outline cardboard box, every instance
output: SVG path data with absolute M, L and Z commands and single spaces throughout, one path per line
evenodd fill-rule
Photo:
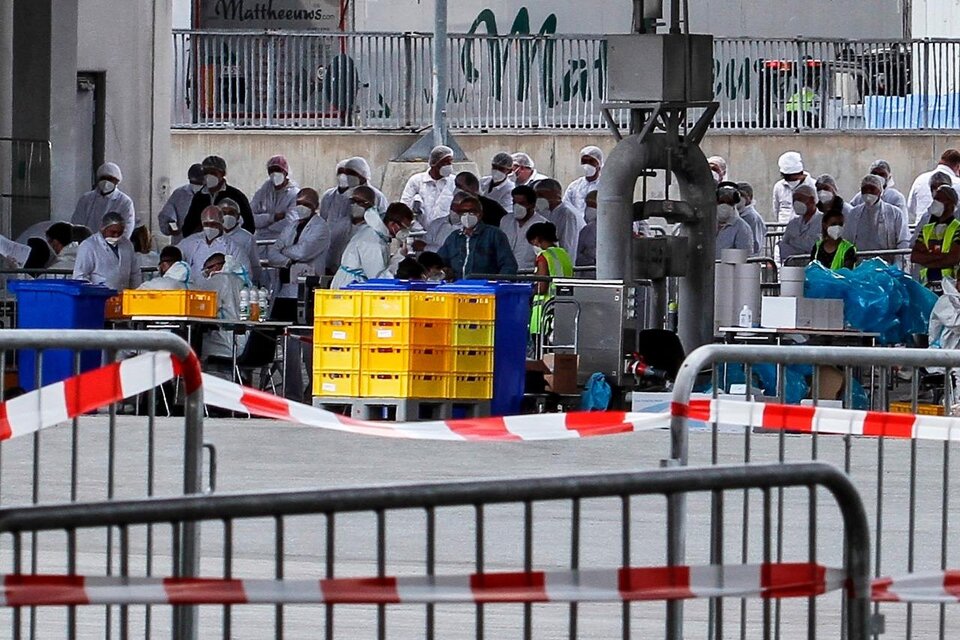
M 761 315 L 761 326 L 769 328 L 808 329 L 831 329 L 838 330 L 844 328 L 843 317 L 843 301 L 836 299 L 814 299 L 791 297 L 766 297 L 762 298 Z
M 545 368 L 544 376 L 547 390 L 561 395 L 574 395 L 578 393 L 577 381 L 578 367 L 578 356 L 574 354 L 560 354 L 550 353 L 545 354 L 542 361 Z

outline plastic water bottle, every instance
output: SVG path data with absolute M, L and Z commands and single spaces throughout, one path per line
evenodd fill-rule
M 748 305 L 744 305 L 741 310 L 739 314 L 739 327 L 752 328 L 753 322 L 752 311 Z
M 267 320 L 269 301 L 269 294 L 266 288 L 261 288 L 258 293 L 258 302 L 260 309 L 259 319 L 261 322 Z
M 239 303 L 239 319 L 244 321 L 249 319 L 250 315 L 250 293 L 248 289 L 244 288 L 240 290 Z

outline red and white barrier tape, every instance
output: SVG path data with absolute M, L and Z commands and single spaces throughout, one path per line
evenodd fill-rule
M 4 575 L 0 606 L 15 607 L 27 606 L 169 604 L 375 604 L 604 602 L 674 600 L 719 597 L 778 599 L 815 596 L 841 588 L 845 582 L 844 571 L 809 563 L 786 563 L 757 565 L 653 567 L 544 572 L 493 573 L 435 577 L 419 576 L 403 577 L 339 578 L 320 580 L 219 579 L 90 577 L 53 575 Z
M 771 404 L 719 398 L 711 400 L 694 400 L 688 406 L 676 404 L 671 407 L 672 415 L 708 422 L 729 425 L 801 432 L 941 441 L 960 440 L 960 418 L 947 416 L 937 416 L 854 410 L 837 408 Z
M 941 603 L 948 604 L 955 604 L 960 602 L 960 571 L 949 570 L 947 571 L 911 574 L 896 578 L 887 577 L 875 579 L 872 586 L 872 601 L 879 602 Z
M 401 423 L 361 421 L 258 391 L 206 374 L 201 375 L 205 401 L 209 406 L 297 424 L 373 436 L 431 440 L 502 441 L 551 440 L 590 437 L 646 431 L 670 427 L 670 414 L 603 412 L 529 415 L 512 417 Z M 149 390 L 179 375 L 185 376 L 188 393 L 199 387 L 195 362 L 183 364 L 166 351 L 139 355 L 47 386 L 0 404 L 0 441 L 32 433 Z M 821 433 L 946 441 L 960 440 L 960 418 L 758 403 L 721 398 L 712 400 L 696 400 L 687 405 L 672 405 L 671 415 L 727 425 Z

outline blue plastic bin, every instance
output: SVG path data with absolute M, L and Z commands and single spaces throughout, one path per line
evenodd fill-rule
M 532 285 L 527 283 L 510 283 L 476 280 L 464 280 L 453 284 L 441 285 L 437 290 L 455 293 L 492 294 L 496 295 L 496 315 L 494 341 L 494 355 L 493 396 L 491 406 L 491 415 L 500 416 L 517 415 L 521 411 L 526 379 L 526 355 L 533 290 Z
M 387 291 L 427 291 L 438 287 L 439 283 L 435 282 L 389 279 L 374 279 L 363 282 L 359 282 L 353 283 L 345 287 L 346 290 Z
M 117 292 L 106 287 L 73 280 L 25 280 L 8 282 L 8 288 L 16 294 L 18 329 L 104 329 L 106 299 L 115 296 Z M 42 386 L 60 381 L 74 375 L 74 354 L 68 350 L 44 350 L 42 360 Z M 36 389 L 36 352 L 32 350 L 20 350 L 18 354 L 19 385 L 26 390 Z M 85 371 L 99 367 L 102 362 L 102 350 L 88 350 L 80 353 L 80 370 Z

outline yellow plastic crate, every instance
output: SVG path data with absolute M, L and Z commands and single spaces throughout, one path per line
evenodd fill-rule
M 318 372 L 314 374 L 313 390 L 313 394 L 317 396 L 338 397 L 360 397 L 360 376 L 359 372 L 354 371 L 352 372 Z
M 362 313 L 364 318 L 369 319 L 402 320 L 410 318 L 411 296 L 409 291 L 362 291 Z
M 338 372 L 359 370 L 361 366 L 361 347 L 355 346 L 342 346 L 316 345 L 314 349 L 314 361 L 313 365 L 315 371 L 333 371 Z
M 372 346 L 367 345 L 362 348 L 361 364 L 360 369 L 366 373 L 408 373 L 412 372 L 423 373 L 447 373 L 449 369 L 449 352 L 447 348 L 439 347 L 418 347 Z
M 361 397 L 392 398 L 446 398 L 449 392 L 448 385 L 448 376 L 441 374 L 419 373 L 404 373 L 366 372 L 361 374 Z
M 323 318 L 317 318 L 314 324 L 314 340 L 315 346 L 357 346 L 361 345 L 362 325 L 361 320 L 352 320 L 336 318 L 331 319 Z
M 414 319 L 437 320 L 449 320 L 453 319 L 454 309 L 454 299 L 453 295 L 434 292 L 412 292 L 411 297 L 410 316 Z
M 495 296 L 491 294 L 454 294 L 453 311 L 453 320 L 458 321 L 494 321 L 496 317 L 495 300 Z
M 494 344 L 494 322 L 458 322 L 453 322 L 452 331 L 452 337 L 451 346 L 458 347 L 492 347 Z
M 216 292 L 192 290 L 124 290 L 121 308 L 123 316 L 178 316 L 208 318 L 215 318 L 217 314 L 217 297 Z
M 364 346 L 406 346 L 410 344 L 410 332 L 411 326 L 409 320 L 364 319 L 363 323 L 362 342 Z
M 943 406 L 923 403 L 918 403 L 917 408 L 916 415 L 945 416 L 945 411 Z M 896 413 L 913 414 L 912 402 L 891 402 L 889 406 L 889 412 Z
M 451 345 L 451 322 L 444 320 L 429 320 L 420 319 L 411 321 L 410 338 L 410 344 L 418 346 L 426 346 L 445 347 Z
M 105 300 L 105 319 L 118 319 L 123 317 L 122 308 L 122 302 L 123 298 L 122 293 Z
M 451 360 L 452 364 L 451 371 L 458 373 L 471 373 L 488 374 L 492 373 L 494 364 L 494 352 L 493 348 L 487 347 L 457 347 L 451 349 Z
M 488 399 L 492 398 L 493 392 L 493 375 L 486 375 L 452 374 L 450 377 L 450 387 L 448 390 L 449 396 L 454 399 Z
M 317 289 L 315 295 L 314 317 L 319 318 L 333 318 L 360 319 L 362 311 L 362 296 L 360 291 L 330 290 L 323 290 Z

